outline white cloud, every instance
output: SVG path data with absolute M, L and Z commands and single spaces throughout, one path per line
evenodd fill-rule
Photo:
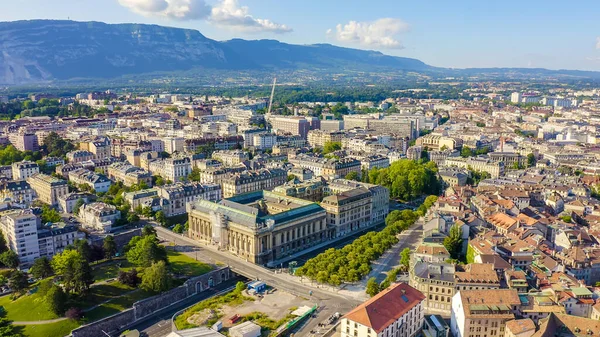
M 211 7 L 203 0 L 117 0 L 121 5 L 128 8 L 134 12 L 146 16 L 150 16 L 163 17 L 174 20 L 197 20 L 204 19 L 218 26 L 246 32 L 266 32 L 281 33 L 292 32 L 291 28 L 283 24 L 279 24 L 267 19 L 263 19 L 255 18 L 249 14 L 249 8 L 246 6 L 240 6 L 237 0 L 219 0 L 217 4 Z
M 597 36 L 596 43 L 596 49 L 600 50 L 600 35 L 598 38 Z
M 146 16 L 155 16 L 164 17 L 175 20 L 194 20 L 206 18 L 210 14 L 211 8 L 204 0 L 118 0 L 121 5 L 139 14 Z
M 255 18 L 249 14 L 249 10 L 247 6 L 240 6 L 237 0 L 221 0 L 217 5 L 212 8 L 211 15 L 208 21 L 215 23 L 216 25 L 223 26 L 247 32 L 268 32 L 281 33 L 292 32 L 291 28 L 283 24 L 279 24 L 266 19 Z
M 327 35 L 341 42 L 348 42 L 358 44 L 369 47 L 376 47 L 392 49 L 400 49 L 404 48 L 401 41 L 397 38 L 399 34 L 407 32 L 410 26 L 402 20 L 393 18 L 384 18 L 369 22 L 363 22 L 351 21 L 344 25 L 338 24 L 334 30 L 331 29 L 327 30 Z

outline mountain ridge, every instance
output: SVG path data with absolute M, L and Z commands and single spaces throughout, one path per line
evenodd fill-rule
M 156 25 L 127 23 L 109 24 L 97 21 L 84 22 L 67 20 L 23 20 L 0 22 L 0 84 L 9 85 L 31 84 L 74 79 L 109 79 L 123 76 L 163 72 L 185 71 L 197 68 L 236 71 L 246 70 L 273 71 L 304 70 L 386 72 L 406 73 L 411 72 L 430 75 L 471 76 L 479 74 L 512 73 L 538 74 L 544 76 L 558 75 L 563 76 L 600 78 L 600 72 L 519 68 L 450 69 L 431 66 L 417 59 L 387 55 L 379 51 L 355 49 L 324 43 L 305 45 L 291 44 L 272 39 L 248 40 L 237 38 L 225 41 L 217 41 L 207 37 L 197 30 Z

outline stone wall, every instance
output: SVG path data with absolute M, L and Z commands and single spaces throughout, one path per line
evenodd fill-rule
M 119 332 L 124 330 L 135 321 L 135 313 L 133 309 L 129 309 L 127 310 L 95 322 L 78 328 L 72 331 L 72 337 L 107 337 L 106 333 L 111 336 L 118 335 Z
M 133 308 L 95 322 L 83 326 L 72 331 L 72 337 L 106 337 L 105 331 L 110 335 L 117 334 L 126 329 L 135 323 L 151 315 L 166 309 L 175 304 L 189 297 L 197 294 L 221 283 L 228 280 L 231 275 L 229 267 L 224 267 L 205 274 L 188 279 L 183 285 L 166 292 L 137 302 L 133 304 Z
M 117 246 L 117 251 L 121 251 L 124 246 L 135 236 L 141 236 L 141 228 L 136 228 L 129 230 L 112 234 L 109 234 L 113 236 L 113 237 Z M 105 235 L 93 238 L 91 244 L 99 246 L 103 246 L 103 242 Z

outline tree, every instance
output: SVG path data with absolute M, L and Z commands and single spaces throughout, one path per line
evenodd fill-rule
M 380 289 L 379 290 L 379 285 L 374 277 L 371 277 L 367 282 L 366 289 L 366 293 L 370 296 L 372 297 L 379 293 Z
M 560 217 L 561 220 L 567 223 L 571 223 L 572 221 L 572 217 L 569 215 L 565 215 Z
M 173 232 L 180 234 L 182 234 L 184 230 L 184 229 L 183 225 L 179 224 L 178 224 L 173 227 Z
M 349 180 L 360 181 L 360 179 L 359 174 L 355 171 L 350 171 L 345 177 L 346 180 Z
M 408 270 L 410 261 L 410 256 L 411 252 L 410 248 L 407 248 L 403 249 L 400 255 L 401 256 L 400 263 L 405 269 L 406 270 Z
M 84 205 L 85 203 L 85 201 L 81 198 L 79 198 L 76 202 L 73 208 L 72 213 L 76 215 L 78 215 L 80 207 Z
M 162 225 L 163 226 L 165 226 L 167 224 L 167 220 L 165 215 L 163 211 L 162 210 L 157 212 L 156 211 L 155 217 L 156 221 Z
M 60 253 L 55 255 L 52 260 L 52 266 L 56 274 L 61 277 L 64 289 L 67 293 L 74 292 L 85 292 L 93 282 L 91 271 L 89 264 L 79 251 L 72 249 L 68 249 Z
M 119 271 L 118 276 L 117 278 L 120 283 L 127 285 L 134 288 L 138 285 L 140 281 L 137 272 L 138 271 L 134 268 L 127 272 L 122 270 Z
M 531 153 L 527 155 L 527 163 L 528 167 L 531 167 L 536 165 L 536 158 L 534 154 L 532 153 Z
M 0 253 L 2 253 L 8 250 L 8 249 L 5 238 L 2 231 L 0 229 Z
M 127 221 L 130 223 L 136 223 L 140 221 L 140 217 L 135 213 L 132 212 L 127 215 Z
M 246 289 L 246 286 L 244 282 L 240 281 L 239 281 L 236 283 L 235 292 L 240 293 Z
M 55 209 L 51 208 L 47 205 L 43 205 L 42 207 L 42 211 L 41 218 L 42 223 L 56 223 L 61 221 L 61 217 L 59 213 Z
M 186 221 L 184 224 L 184 232 L 188 232 L 189 230 L 189 221 Z
M 450 254 L 451 258 L 455 259 L 459 259 L 462 252 L 462 245 L 463 241 L 462 236 L 462 229 L 460 225 L 456 224 L 450 228 L 449 235 L 444 239 L 443 244 Z
M 117 253 L 117 246 L 113 236 L 109 235 L 104 238 L 103 243 L 103 247 L 106 260 L 107 259 L 111 260 L 113 256 Z
M 330 142 L 326 142 L 323 147 L 323 154 L 328 154 L 336 151 L 341 150 L 342 146 L 341 142 L 336 142 L 328 141 Z
M 53 275 L 53 270 L 51 264 L 51 260 L 46 257 L 40 257 L 35 260 L 32 266 L 29 271 L 32 276 L 37 279 L 41 279 L 46 278 Z
M 5 311 L 3 307 L 0 307 L 1 308 L 0 313 L 0 336 L 13 337 L 22 337 L 23 335 L 21 332 L 16 330 L 17 326 L 12 324 L 12 322 L 5 317 L 6 315 L 6 309 Z
M 468 147 L 467 146 L 463 146 L 461 150 L 460 156 L 465 158 L 474 156 L 474 154 L 472 150 Z
M 17 268 L 19 264 L 19 260 L 18 255 L 14 252 L 10 250 L 8 250 L 1 254 L 0 255 L 0 262 L 5 266 L 12 269 Z
M 157 232 L 155 228 L 151 225 L 148 224 L 144 226 L 142 230 L 142 236 L 156 236 L 157 234 Z
M 127 260 L 133 264 L 140 266 L 147 267 L 158 261 L 167 261 L 167 253 L 165 247 L 159 245 L 158 240 L 155 236 L 144 236 L 136 242 L 134 246 L 129 249 L 126 254 Z
M 84 313 L 80 308 L 76 307 L 72 307 L 66 311 L 64 316 L 72 320 L 78 320 L 82 318 Z
M 170 276 L 167 270 L 165 261 L 159 261 L 154 263 L 149 267 L 145 269 L 140 287 L 146 291 L 159 292 L 165 291 L 169 289 L 172 281 Z
M 59 316 L 63 315 L 65 311 L 68 298 L 67 294 L 63 290 L 60 286 L 53 285 L 48 291 L 45 297 L 45 300 L 49 307 L 52 312 Z
M 86 261 L 90 262 L 91 260 L 92 251 L 90 246 L 86 239 L 79 239 L 74 242 L 74 244 L 75 248 Z
M 78 293 L 86 293 L 89 289 L 90 286 L 94 281 L 91 268 L 89 264 L 86 260 L 82 258 L 75 261 L 73 271 L 73 280 L 74 278 L 73 286 L 73 290 Z
M 199 168 L 195 167 L 194 167 L 191 172 L 188 176 L 188 180 L 197 182 L 201 180 L 201 175 L 200 177 L 201 171 Z
M 14 291 L 18 293 L 22 292 L 22 291 L 28 287 L 28 281 L 27 274 L 23 272 L 18 270 L 15 270 L 11 272 L 8 282 L 8 286 Z

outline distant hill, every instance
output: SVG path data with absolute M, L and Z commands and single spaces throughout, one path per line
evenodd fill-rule
M 98 22 L 85 22 L 50 20 L 32 20 L 28 21 L 0 22 L 0 84 L 11 85 L 65 80 L 112 79 L 126 75 L 165 74 L 181 77 L 182 72 L 194 69 L 190 76 L 201 76 L 205 70 L 226 70 L 227 76 L 232 75 L 231 71 L 308 71 L 312 73 L 373 72 L 402 74 L 409 72 L 437 77 L 452 76 L 490 78 L 519 78 L 530 79 L 559 77 L 572 79 L 585 78 L 600 79 L 600 72 L 519 68 L 453 69 L 432 67 L 416 59 L 390 56 L 380 52 L 338 47 L 329 44 L 295 45 L 272 40 L 248 40 L 236 39 L 221 42 L 210 39 L 195 30 L 140 24 L 109 24 Z
M 414 59 L 388 56 L 379 52 L 342 48 L 326 44 L 312 45 L 291 45 L 272 40 L 247 41 L 239 39 L 223 42 L 212 40 L 195 30 L 138 24 L 107 24 L 99 22 L 85 22 L 46 20 L 33 20 L 29 21 L 0 22 L 0 84 L 11 84 L 30 83 L 47 80 L 60 80 L 78 78 L 113 78 L 121 75 L 183 70 L 199 67 L 214 69 L 241 70 L 262 70 L 277 68 L 289 70 L 309 68 L 364 70 L 375 67 L 380 67 L 397 70 L 410 70 L 421 71 L 431 68 L 422 62 Z

